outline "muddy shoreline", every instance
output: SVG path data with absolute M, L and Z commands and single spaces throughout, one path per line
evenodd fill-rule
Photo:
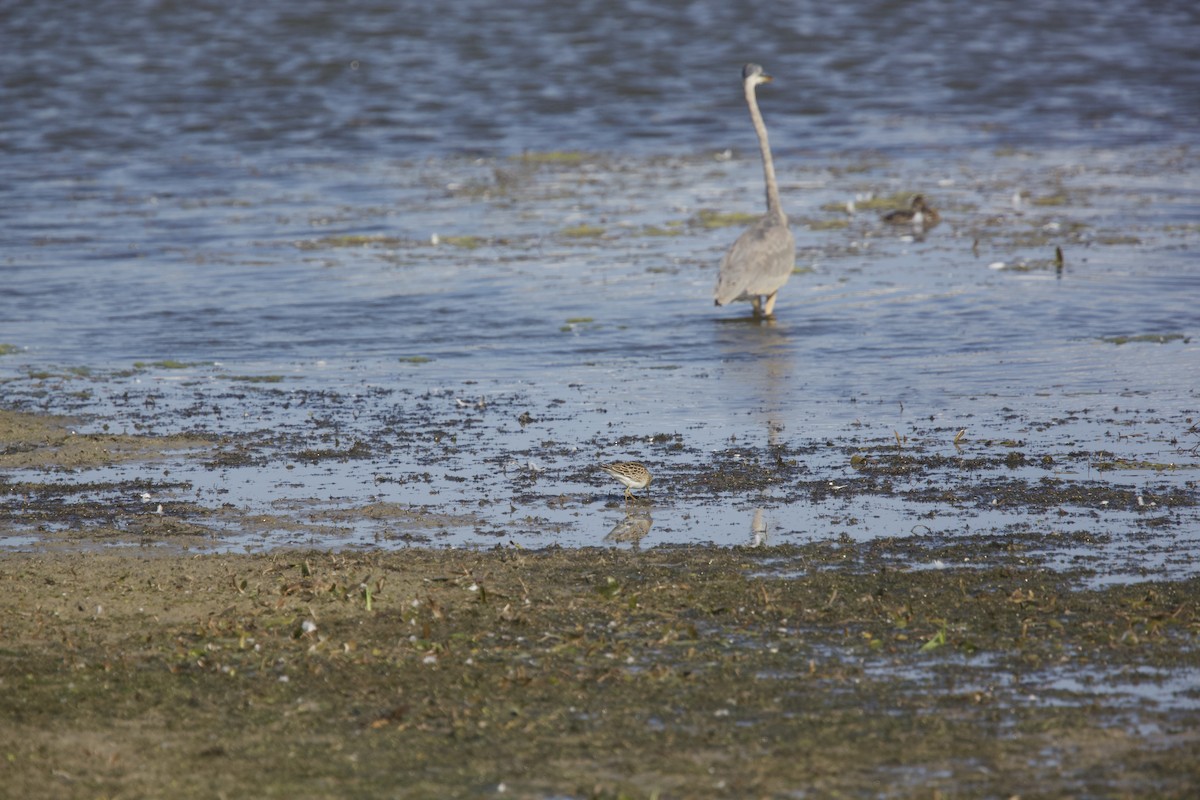
M 1200 783 L 1198 579 L 1084 589 L 1082 576 L 1047 569 L 980 537 L 954 552 L 903 541 L 764 549 L 660 548 L 642 552 L 607 550 L 412 550 L 369 554 L 288 551 L 261 555 L 170 555 L 159 552 L 9 554 L 0 564 L 3 581 L 3 782 L 13 797 L 223 797 L 254 787 L 259 796 L 763 797 L 772 796 L 1191 796 Z M 971 549 L 987 564 L 916 570 L 895 567 L 915 555 L 954 558 Z
M 804 544 L 768 547 L 663 546 L 635 549 L 654 501 L 628 507 L 629 539 L 610 538 L 614 548 L 431 549 L 430 536 L 445 520 L 403 504 L 375 503 L 344 514 L 386 519 L 412 537 L 372 551 L 271 549 L 258 553 L 209 553 L 222 534 L 213 522 L 276 531 L 285 519 L 259 520 L 250 511 L 174 501 L 166 512 L 139 497 L 146 478 L 99 487 L 71 483 L 73 471 L 128 457 L 147 467 L 171 455 L 217 470 L 229 458 L 356 458 L 354 442 L 288 437 L 281 443 L 200 431 L 184 434 L 91 432 L 70 418 L 1 411 L 4 526 L 36 532 L 38 543 L 0 559 L 3 784 L 13 797 L 233 796 L 253 787 L 260 796 L 751 797 L 784 796 L 1191 796 L 1200 781 L 1199 577 L 1167 580 L 1154 572 L 1112 584 L 1096 558 L 1065 564 L 1060 551 L 1096 548 L 1098 533 L 1012 529 L 942 534 L 931 529 L 862 543 L 842 535 Z M 761 452 L 748 447 L 712 467 L 675 472 L 675 493 L 747 492 L 785 479 L 813 502 L 836 488 L 804 472 L 802 452 L 779 447 Z M 1146 498 L 1065 478 L 1046 467 L 1050 480 L 1007 480 L 1005 502 L 1056 508 L 1082 500 L 1135 507 Z M 942 467 L 943 456 L 897 445 L 856 449 L 854 467 L 880 497 L 898 492 L 891 485 Z M 1024 449 L 1004 443 L 964 467 L 983 499 L 997 497 L 993 474 Z M 1159 506 L 1146 517 L 1174 525 L 1195 494 L 1181 489 L 1150 498 Z M 148 490 L 157 493 L 187 479 L 167 469 Z M 526 503 L 540 491 L 536 478 L 524 487 Z

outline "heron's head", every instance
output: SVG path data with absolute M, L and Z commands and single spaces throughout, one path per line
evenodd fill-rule
M 751 85 L 756 86 L 763 83 L 771 82 L 774 79 L 769 75 L 765 73 L 760 65 L 753 63 L 746 63 L 743 68 L 743 81 Z

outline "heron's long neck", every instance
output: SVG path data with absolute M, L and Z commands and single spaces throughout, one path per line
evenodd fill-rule
M 747 81 L 744 85 L 745 94 L 752 121 L 758 137 L 762 156 L 766 191 L 768 213 L 783 216 L 767 131 L 757 104 L 755 88 L 754 84 Z

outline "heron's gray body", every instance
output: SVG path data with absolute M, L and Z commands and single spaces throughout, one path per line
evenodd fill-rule
M 743 83 L 746 102 L 759 140 L 766 188 L 767 214 L 750 228 L 741 234 L 724 256 L 714 293 L 716 306 L 746 300 L 752 302 L 755 314 L 768 317 L 772 315 L 777 292 L 788 280 L 795 267 L 795 243 L 780 201 L 766 129 L 758 108 L 755 91 L 756 86 L 771 80 L 757 64 L 746 64 L 743 69 Z
M 717 305 L 725 305 L 731 302 L 752 300 L 758 297 L 772 295 L 787 282 L 795 267 L 795 244 L 785 216 L 781 213 L 767 215 L 741 234 L 724 256 L 714 296 Z

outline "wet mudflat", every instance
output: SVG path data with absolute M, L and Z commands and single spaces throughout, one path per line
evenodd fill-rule
M 426 796 L 568 797 L 1045 796 L 1192 796 L 1200 781 L 1199 578 L 1089 588 L 1077 572 L 1047 569 L 1018 544 L 979 534 L 948 543 L 921 538 L 766 548 L 659 547 L 652 550 L 409 550 L 361 554 L 295 551 L 248 555 L 168 555 L 161 552 L 9 554 L 0 565 L 3 784 L 12 797 L 230 797 L 253 785 L 261 797 Z M 939 568 L 909 569 L 904 563 L 941 560 Z

